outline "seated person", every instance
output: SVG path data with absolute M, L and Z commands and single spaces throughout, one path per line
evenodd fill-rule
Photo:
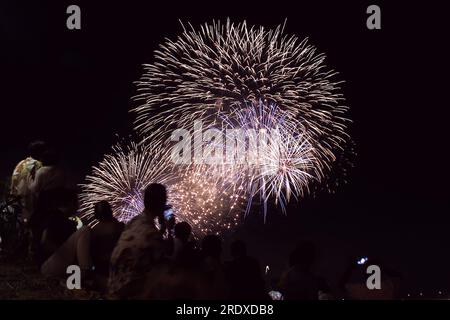
M 143 291 L 145 286 L 150 286 L 150 284 L 144 282 L 147 273 L 154 269 L 162 263 L 167 252 L 167 246 L 163 238 L 163 233 L 166 228 L 164 217 L 164 211 L 166 207 L 167 195 L 166 188 L 160 184 L 155 183 L 149 185 L 144 192 L 144 208 L 143 212 L 132 219 L 126 226 L 120 237 L 118 242 L 112 253 L 108 285 L 109 294 L 111 298 L 128 299 L 137 298 Z M 159 230 L 155 224 L 156 218 L 161 223 Z
M 91 229 L 91 254 L 96 273 L 107 277 L 109 273 L 109 266 L 112 252 L 124 228 L 124 224 L 118 221 L 113 215 L 111 207 L 107 201 L 100 201 L 95 205 L 94 212 L 94 216 L 99 222 Z
M 298 244 L 294 251 L 290 254 L 289 261 L 289 268 L 281 277 L 279 285 L 281 293 L 283 294 L 285 300 L 318 300 L 321 287 L 322 280 L 312 272 L 312 266 L 315 260 L 315 248 L 314 244 L 308 241 L 305 241 Z
M 77 230 L 76 222 L 69 219 L 69 214 L 56 209 L 49 213 L 49 220 L 43 232 L 40 248 L 42 265 L 40 267 L 42 274 L 52 277 L 65 277 L 68 265 L 78 265 L 82 272 L 82 276 L 92 268 L 92 263 L 90 253 L 90 227 L 84 226 Z
M 190 266 L 193 267 L 199 259 L 198 254 L 196 250 L 194 241 L 190 240 L 192 227 L 186 222 L 180 222 L 175 225 L 174 229 L 173 252 L 171 258 L 179 264 L 186 267 Z
M 33 211 L 32 202 L 32 195 L 29 187 L 30 179 L 34 180 L 36 173 L 42 166 L 41 160 L 42 156 L 46 149 L 46 144 L 41 141 L 36 141 L 29 144 L 28 151 L 29 156 L 25 159 L 19 162 L 15 168 L 11 180 L 11 195 L 19 197 L 22 207 L 22 217 L 26 223 L 29 219 Z
M 210 234 L 204 237 L 201 244 L 201 262 L 200 269 L 207 285 L 206 292 L 207 290 L 207 299 L 216 300 L 225 299 L 229 296 L 228 289 L 228 284 L 225 275 L 224 267 L 221 261 L 222 247 L 222 241 L 219 236 Z
M 233 260 L 229 261 L 225 266 L 227 281 L 230 287 L 230 298 L 237 300 L 268 300 L 269 297 L 265 290 L 265 285 L 261 273 L 259 262 L 254 258 L 247 255 L 247 248 L 244 242 L 240 240 L 235 240 L 230 247 Z

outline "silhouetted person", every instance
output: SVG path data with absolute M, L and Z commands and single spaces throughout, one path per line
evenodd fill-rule
M 78 265 L 81 269 L 83 281 L 86 274 L 89 273 L 92 267 L 92 261 L 90 251 L 90 228 L 86 225 L 77 230 L 77 223 L 69 218 L 77 214 L 77 194 L 73 191 L 72 194 L 68 194 L 67 204 L 65 210 L 61 210 L 55 208 L 48 212 L 48 219 L 42 235 L 40 252 L 43 254 L 43 262 L 40 268 L 42 273 L 47 276 L 60 277 L 67 277 L 66 273 L 68 265 Z M 72 199 L 69 204 L 70 196 Z
M 63 172 L 59 166 L 59 156 L 56 151 L 52 149 L 48 149 L 43 153 L 42 158 L 42 167 L 37 170 L 34 180 L 30 178 L 30 189 L 33 194 L 33 197 L 39 201 L 41 201 L 37 198 L 41 197 L 42 193 L 66 187 L 66 183 L 65 178 Z
M 174 236 L 172 240 L 171 251 L 171 258 L 175 260 L 179 257 L 180 253 L 189 245 L 189 239 L 191 235 L 192 228 L 191 227 L 188 222 L 183 221 L 176 224 L 175 225 L 173 234 Z
M 167 195 L 166 189 L 163 185 L 154 183 L 149 185 L 144 192 L 144 211 L 139 215 L 132 219 L 126 226 L 111 256 L 111 267 L 109 276 L 108 289 L 112 298 L 134 298 L 140 294 L 143 290 L 143 285 L 150 285 L 141 280 L 150 270 L 161 262 L 166 251 L 166 246 L 162 235 L 165 229 L 164 215 L 164 211 L 166 207 Z M 160 230 L 156 227 L 155 222 L 156 218 L 160 224 Z
M 228 295 L 228 289 L 226 282 L 224 268 L 221 262 L 222 244 L 221 238 L 216 235 L 208 235 L 203 238 L 201 253 L 202 261 L 201 268 L 206 281 L 208 294 L 208 299 L 225 299 Z
M 175 225 L 174 230 L 173 248 L 172 259 L 183 266 L 188 267 L 193 267 L 198 261 L 198 254 L 195 248 L 195 243 L 190 240 L 192 227 L 186 222 L 180 222 Z
M 103 290 L 106 286 L 107 278 L 109 275 L 109 267 L 112 253 L 118 241 L 120 236 L 124 229 L 124 224 L 120 222 L 114 217 L 110 204 L 106 201 L 101 201 L 96 204 L 94 210 L 94 217 L 98 222 L 91 230 L 91 255 L 93 259 L 93 264 L 95 268 L 95 274 L 97 282 L 99 282 Z
M 42 161 L 42 156 L 46 149 L 46 144 L 42 141 L 33 141 L 28 147 L 28 157 L 18 163 L 15 168 L 12 174 L 10 192 L 12 195 L 20 197 L 22 208 L 22 218 L 26 221 L 28 221 L 33 211 L 33 201 L 29 185 L 34 180 L 36 173 L 42 166 L 41 159 Z
M 246 246 L 244 242 L 240 240 L 237 240 L 232 243 L 230 247 L 233 260 L 226 264 L 226 273 L 228 284 L 230 288 L 230 298 L 238 300 L 257 300 L 268 299 L 270 298 L 265 291 L 264 281 L 261 275 L 260 265 L 256 259 L 248 256 Z
M 11 179 L 11 186 L 10 190 L 11 194 L 16 195 L 19 193 L 19 185 L 30 175 L 34 180 L 34 176 L 37 170 L 42 166 L 41 161 L 42 155 L 46 149 L 46 144 L 42 141 L 33 141 L 28 147 L 28 156 L 17 164 L 13 172 Z
M 29 188 L 32 199 L 33 206 L 33 211 L 29 219 L 29 223 L 32 233 L 32 251 L 34 252 L 41 238 L 43 229 L 48 221 L 50 212 L 61 211 L 64 207 L 65 198 L 69 192 L 65 187 L 65 179 L 62 171 L 59 167 L 59 158 L 57 153 L 51 149 L 47 149 L 42 155 L 42 166 L 37 171 L 34 179 L 28 177 Z M 73 214 L 70 212 L 66 212 L 68 215 Z
M 301 242 L 289 256 L 289 269 L 281 277 L 279 286 L 285 300 L 317 300 L 318 298 L 321 282 L 320 278 L 313 274 L 312 269 L 316 254 L 315 247 L 311 242 Z
M 210 259 L 216 261 L 220 263 L 221 256 L 222 250 L 222 241 L 220 237 L 216 235 L 208 235 L 203 238 L 201 251 L 203 259 Z
M 174 232 L 174 238 L 172 242 L 172 249 L 170 259 L 167 259 L 157 267 L 147 274 L 146 283 L 143 294 L 139 299 L 167 299 L 188 300 L 197 299 L 202 300 L 210 298 L 209 282 L 207 286 L 206 280 L 202 271 L 199 256 L 194 243 L 191 239 L 191 226 L 186 222 L 180 222 L 175 225 Z
M 175 225 L 174 232 L 175 238 L 179 240 L 181 244 L 187 244 L 191 235 L 192 228 L 191 227 L 188 223 L 183 221 L 183 222 L 178 223 Z

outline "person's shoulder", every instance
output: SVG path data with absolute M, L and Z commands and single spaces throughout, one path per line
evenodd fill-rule
M 36 175 L 39 175 L 48 174 L 48 173 L 51 169 L 51 167 L 47 166 L 40 166 L 36 172 Z
M 24 161 L 27 165 L 36 167 L 37 168 L 38 168 L 43 165 L 42 164 L 40 161 L 35 159 L 31 157 L 27 157 L 29 158 L 24 159 Z
M 125 228 L 125 223 L 114 220 L 112 223 L 112 228 L 113 232 L 118 233 L 122 233 Z
M 20 174 L 20 173 L 22 170 L 25 164 L 27 159 L 22 159 L 24 160 L 19 161 L 16 165 L 14 169 L 14 174 Z
M 122 224 L 122 237 L 126 237 L 129 235 L 133 235 L 133 239 L 135 234 L 136 234 L 142 223 L 141 224 L 142 219 L 141 214 L 139 214 L 128 221 L 126 224 L 122 222 L 118 222 L 121 224 Z
M 47 173 L 53 175 L 58 175 L 58 176 L 63 174 L 64 173 L 62 169 L 60 167 L 56 166 L 44 166 L 39 170 L 42 170 Z
M 127 222 L 126 227 L 127 229 L 131 228 L 135 225 L 141 223 L 143 219 L 143 213 L 140 213 L 131 219 Z

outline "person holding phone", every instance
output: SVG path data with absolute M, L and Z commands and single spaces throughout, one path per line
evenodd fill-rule
M 165 186 L 155 183 L 149 185 L 144 192 L 144 209 L 142 213 L 134 218 L 126 225 L 125 229 L 121 235 L 116 246 L 112 252 L 108 285 L 109 293 L 111 297 L 120 299 L 137 297 L 143 291 L 144 279 L 145 275 L 162 262 L 167 252 L 167 244 L 164 240 L 163 236 L 167 230 L 171 231 L 172 219 L 166 220 L 164 216 L 167 206 L 167 192 Z M 159 229 L 156 225 L 157 220 L 159 223 Z

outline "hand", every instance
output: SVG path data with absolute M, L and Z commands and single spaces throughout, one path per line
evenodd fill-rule
M 161 234 L 164 234 L 166 230 L 166 225 L 164 217 L 158 217 L 158 220 L 160 227 L 159 231 L 160 229 Z

